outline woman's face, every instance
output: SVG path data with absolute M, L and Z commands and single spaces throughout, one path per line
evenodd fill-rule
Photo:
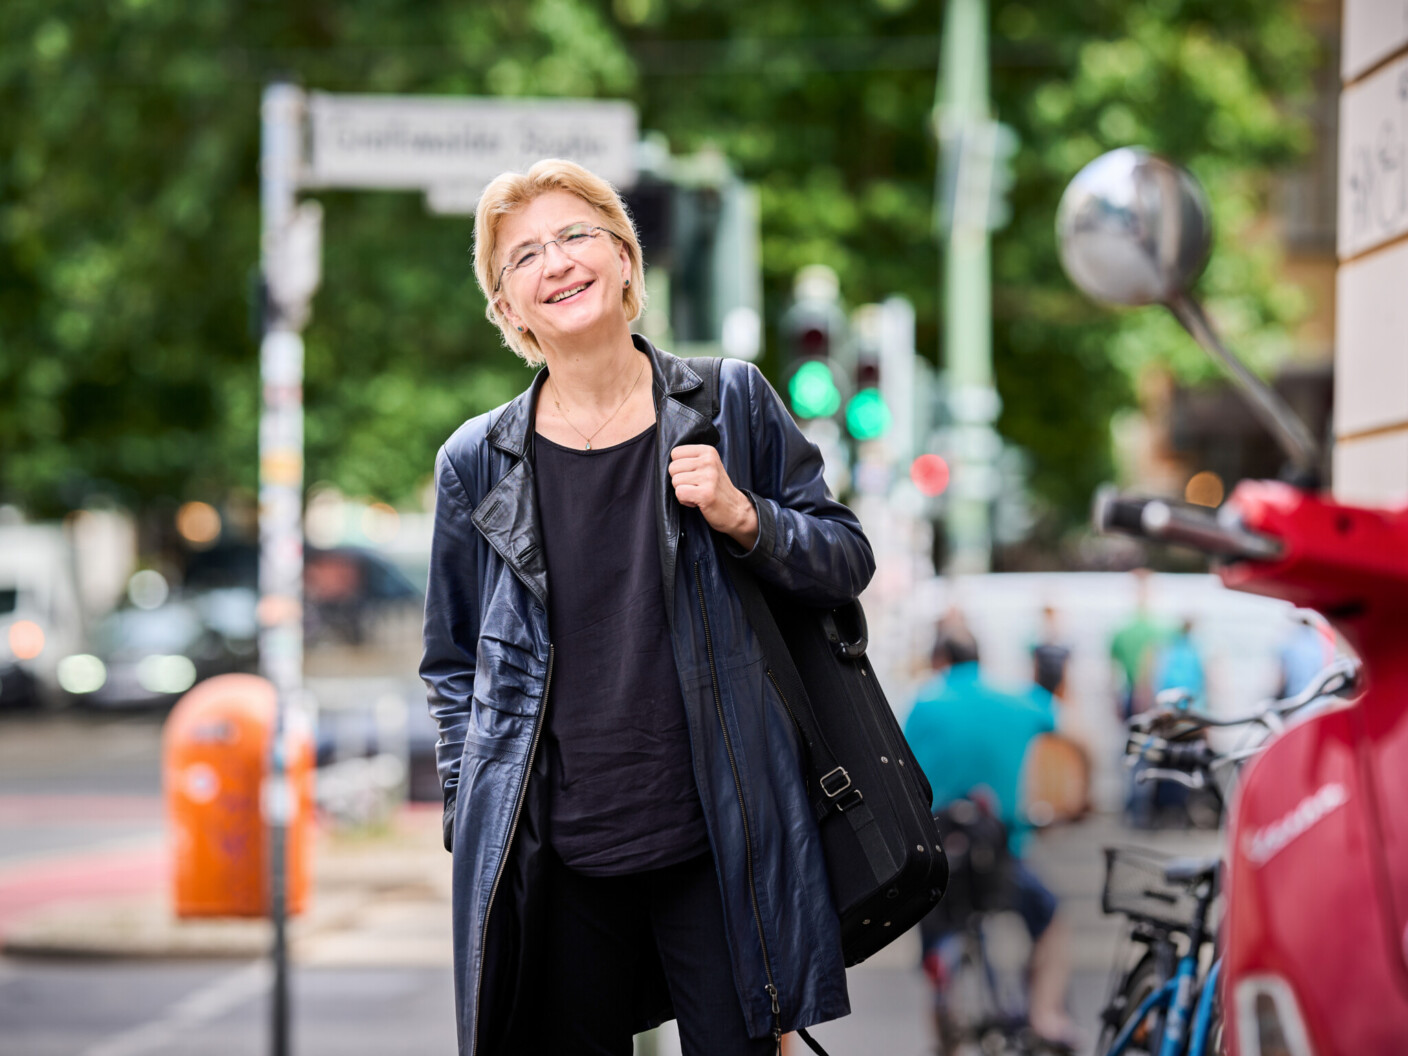
M 523 256 L 523 247 L 535 244 L 545 246 L 528 265 L 509 268 L 503 275 L 498 296 L 510 325 L 523 327 L 537 338 L 540 346 L 550 348 L 564 338 L 582 335 L 602 325 L 624 321 L 623 282 L 631 278 L 629 257 L 624 244 L 604 231 L 592 231 L 591 236 L 564 243 L 557 240 L 574 227 L 580 236 L 580 225 L 605 226 L 605 220 L 595 208 L 568 191 L 546 192 L 503 220 L 498 232 L 495 266 L 498 271 Z

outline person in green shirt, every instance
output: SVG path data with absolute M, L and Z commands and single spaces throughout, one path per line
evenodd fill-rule
M 1149 571 L 1139 568 L 1132 573 L 1136 578 L 1136 608 L 1131 618 L 1118 628 L 1110 641 L 1110 653 L 1117 682 L 1116 693 L 1120 720 L 1125 721 L 1152 705 L 1151 666 L 1154 654 L 1169 634 L 1169 629 L 1149 613 Z

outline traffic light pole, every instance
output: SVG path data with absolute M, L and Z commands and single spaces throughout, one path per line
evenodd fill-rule
M 321 213 L 315 203 L 296 203 L 304 95 L 296 86 L 275 83 L 265 89 L 261 111 L 261 270 L 266 298 L 260 357 L 263 400 L 259 431 L 260 487 L 259 637 L 261 668 L 274 687 L 277 703 L 261 806 L 268 832 L 269 912 L 273 927 L 270 1053 L 274 1056 L 288 1056 L 290 1049 L 289 983 L 286 933 L 287 911 L 287 834 L 295 804 L 287 774 L 287 732 L 291 704 L 302 690 L 302 626 L 303 344 L 301 335 L 320 270 Z
M 936 112 L 942 144 L 960 151 L 947 233 L 941 295 L 944 306 L 944 354 L 954 425 L 953 475 L 948 504 L 949 572 L 985 572 L 991 568 L 991 512 L 998 441 L 993 428 L 999 405 L 992 374 L 991 277 L 987 188 L 992 176 L 962 171 L 965 165 L 982 164 L 983 152 L 967 149 L 990 123 L 986 0 L 948 0 Z M 963 193 L 974 185 L 983 192 L 978 202 Z

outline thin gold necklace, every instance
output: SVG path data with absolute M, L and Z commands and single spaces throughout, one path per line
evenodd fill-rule
M 618 414 L 632 394 L 643 372 L 645 364 L 644 356 L 637 373 L 621 402 L 590 436 L 585 434 L 572 423 L 566 414 L 559 401 L 556 394 L 557 387 L 554 383 L 553 399 L 555 406 L 563 420 L 585 441 L 585 450 L 592 450 L 592 439 L 602 431 L 614 418 Z

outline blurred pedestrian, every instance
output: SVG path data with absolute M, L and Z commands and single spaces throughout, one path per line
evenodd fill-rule
M 1202 656 L 1194 637 L 1194 621 L 1186 617 L 1174 632 L 1159 644 L 1153 657 L 1152 684 L 1155 696 L 1167 690 L 1183 690 L 1187 695 L 1186 706 L 1199 710 L 1206 710 L 1206 678 Z
M 1294 627 L 1281 643 L 1278 652 L 1279 681 L 1278 696 L 1285 698 L 1297 695 L 1310 685 L 1317 675 L 1335 659 L 1337 648 L 1334 630 L 1322 616 L 1312 610 L 1300 609 L 1293 612 Z
M 1007 832 L 1014 863 L 1010 872 L 1011 900 L 1033 942 L 1029 966 L 1029 1022 L 1034 1032 L 1053 1042 L 1072 1043 L 1076 1032 L 1065 1008 L 1071 967 L 1070 931 L 1058 914 L 1057 898 L 1023 861 L 1031 830 L 1022 810 L 1022 775 L 1029 744 L 1055 729 L 1055 712 L 1048 694 L 1045 707 L 1035 698 L 1005 693 L 989 685 L 980 674 L 978 645 L 971 636 L 941 631 L 931 654 L 935 676 L 920 689 L 903 731 L 933 790 L 933 808 L 937 812 L 959 800 L 980 798 L 990 803 Z
M 1146 568 L 1132 571 L 1135 583 L 1135 610 L 1129 619 L 1119 626 L 1111 640 L 1110 651 L 1116 683 L 1117 710 L 1121 723 L 1152 706 L 1151 665 L 1153 652 L 1167 635 L 1167 628 L 1151 615 L 1149 603 L 1150 574 Z
M 1067 676 L 1072 650 L 1063 632 L 1058 612 L 1052 604 L 1045 604 L 1041 611 L 1041 625 L 1031 649 L 1033 683 L 1028 692 L 1038 706 L 1054 706 L 1057 731 L 1037 738 L 1029 748 L 1024 775 L 1026 811 L 1039 824 L 1077 820 L 1089 812 L 1092 769 L 1090 748 L 1091 738 L 1072 695 Z
M 1067 697 L 1066 676 L 1072 650 L 1062 635 L 1056 610 L 1051 604 L 1042 607 L 1041 626 L 1038 637 L 1031 648 L 1033 667 L 1033 682 L 1053 696 L 1064 701 Z
M 454 856 L 453 921 L 459 1044 L 463 1056 L 556 1052 L 628 1055 L 634 1034 L 674 1016 L 686 1055 L 773 1054 L 781 1034 L 849 1012 L 840 935 L 793 727 L 719 559 L 726 548 L 758 579 L 816 606 L 838 606 L 856 597 L 873 574 L 873 556 L 855 516 L 826 492 L 821 459 L 754 366 L 725 360 L 712 423 L 691 402 L 703 382 L 693 367 L 629 331 L 644 304 L 640 243 L 620 198 L 607 182 L 569 161 L 546 161 L 489 183 L 477 208 L 474 259 L 488 314 L 515 353 L 541 369 L 523 395 L 463 425 L 440 451 L 422 669 L 439 732 L 439 768 L 446 799 L 444 839 Z
M 1166 691 L 1178 690 L 1184 694 L 1182 707 L 1206 711 L 1206 679 L 1203 661 L 1194 637 L 1194 622 L 1184 618 L 1178 628 L 1156 646 L 1150 659 L 1150 687 L 1155 697 Z M 1149 767 L 1141 761 L 1132 769 L 1127 808 L 1127 820 L 1137 828 L 1149 828 L 1159 824 L 1186 824 L 1193 820 L 1190 815 L 1190 791 L 1186 786 L 1167 780 L 1143 780 L 1141 776 Z

